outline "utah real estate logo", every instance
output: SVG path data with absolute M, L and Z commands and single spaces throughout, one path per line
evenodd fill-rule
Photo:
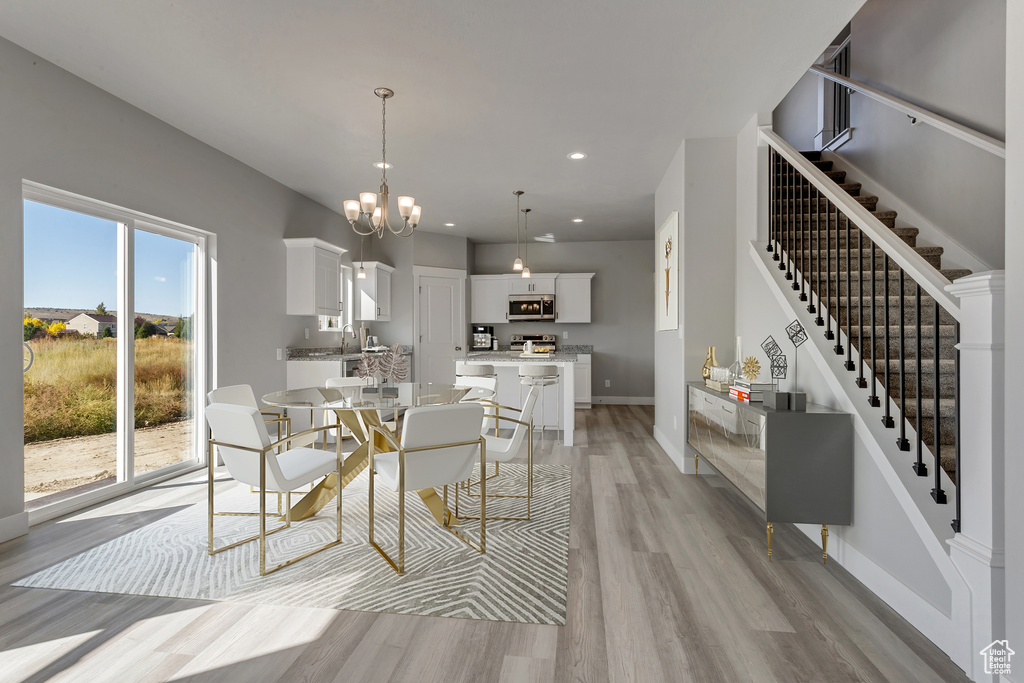
M 998 674 L 1007 675 L 1011 674 L 1011 658 L 1015 653 L 1008 645 L 1008 640 L 995 640 L 989 645 L 980 651 L 981 656 L 985 659 L 984 674 Z

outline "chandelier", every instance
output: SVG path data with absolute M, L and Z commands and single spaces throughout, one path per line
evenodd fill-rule
M 517 256 L 513 264 L 513 270 L 518 272 L 523 270 L 523 261 L 520 255 L 520 198 L 524 191 L 518 190 L 512 193 L 517 196 L 517 208 L 516 212 L 517 222 Z
M 389 190 L 386 176 L 389 165 L 386 161 L 386 100 L 394 95 L 394 90 L 381 87 L 373 91 L 382 100 L 382 148 L 381 161 L 378 165 L 382 170 L 381 184 L 379 194 L 379 206 L 377 193 L 369 192 L 360 193 L 359 200 L 345 200 L 344 207 L 346 217 L 357 234 L 364 236 L 376 234 L 380 239 L 385 235 L 385 229 L 399 237 L 411 236 L 420 219 L 421 207 L 416 205 L 413 196 L 398 196 L 398 207 L 403 223 L 401 229 L 396 229 L 390 224 L 388 207 L 389 201 Z

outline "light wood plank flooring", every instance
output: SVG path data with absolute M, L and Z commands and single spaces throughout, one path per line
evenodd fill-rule
M 0 545 L 0 680 L 7 681 L 559 681 L 964 681 L 963 673 L 939 650 L 839 566 L 820 564 L 820 550 L 789 524 L 776 526 L 773 563 L 767 563 L 763 525 L 756 510 L 717 475 L 682 476 L 652 438 L 653 409 L 639 406 L 600 406 L 576 413 L 577 447 L 556 446 L 551 432 L 538 441 L 537 461 L 573 465 L 567 625 L 560 627 L 273 606 L 15 588 L 12 581 L 205 499 L 205 485 L 175 480 L 32 529 L 31 535 Z

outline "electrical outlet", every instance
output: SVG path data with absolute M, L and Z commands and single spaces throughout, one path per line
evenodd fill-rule
M 611 381 L 607 379 L 605 381 L 605 387 L 607 388 L 611 387 Z
M 673 430 L 677 430 L 678 426 L 677 425 L 677 416 L 673 415 Z
M 568 332 L 563 330 L 562 335 L 563 340 L 567 340 L 568 338 Z
M 283 360 L 283 349 L 281 348 L 277 348 L 276 351 L 276 359 L 279 361 Z
M 310 338 L 310 332 L 309 328 L 304 328 L 304 339 L 309 340 Z

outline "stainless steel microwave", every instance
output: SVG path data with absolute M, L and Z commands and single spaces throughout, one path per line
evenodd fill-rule
M 556 319 L 554 295 L 546 294 L 526 294 L 522 295 L 509 295 L 507 317 L 508 321 L 529 321 L 552 320 Z

